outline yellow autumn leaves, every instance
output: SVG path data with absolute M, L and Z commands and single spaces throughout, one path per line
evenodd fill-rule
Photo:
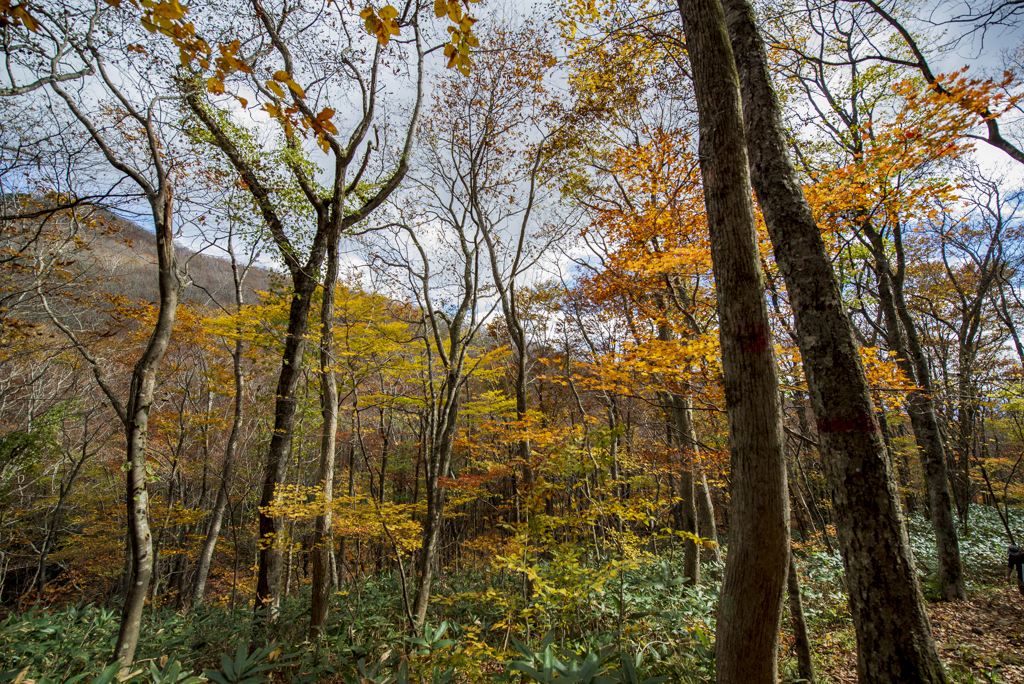
M 448 26 L 447 30 L 451 37 L 451 42 L 445 45 L 444 54 L 448 60 L 446 68 L 456 68 L 464 75 L 468 75 L 471 67 L 470 48 L 479 47 L 478 39 L 471 29 L 477 20 L 470 15 L 463 12 L 462 7 L 459 0 L 435 0 L 434 7 L 436 17 L 440 18 L 446 16 L 453 22 L 454 26 Z M 469 0 L 469 2 L 478 2 L 481 0 Z
M 387 46 L 391 36 L 401 34 L 397 21 L 399 13 L 390 3 L 376 12 L 372 6 L 368 6 L 360 12 L 360 17 L 364 19 L 366 32 L 376 37 L 381 46 Z

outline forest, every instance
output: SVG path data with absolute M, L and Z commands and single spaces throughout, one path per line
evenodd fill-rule
M 0 682 L 40 683 L 679 684 L 1024 682 L 1024 580 L 1014 546 L 1024 540 L 1024 253 L 1024 7 L 1019 0 L 546 0 L 390 0 L 0 0 Z

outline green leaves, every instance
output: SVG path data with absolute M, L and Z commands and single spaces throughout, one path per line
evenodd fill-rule
M 447 632 L 449 625 L 447 621 L 444 621 L 435 629 L 428 624 L 424 625 L 424 636 L 421 638 L 408 638 L 409 643 L 420 646 L 420 650 L 416 651 L 415 655 L 429 655 L 433 652 L 448 647 L 455 645 L 457 642 L 451 639 L 442 639 L 442 636 Z
M 182 671 L 181 664 L 177 661 L 166 662 L 167 659 L 165 655 L 160 661 L 164 661 L 163 667 L 158 667 L 158 663 L 150 661 L 149 666 L 149 676 L 152 684 L 198 684 L 207 680 L 203 677 L 193 676 L 187 671 Z
M 236 649 L 235 658 L 231 659 L 226 653 L 221 655 L 222 670 L 206 670 L 203 675 L 216 684 L 259 684 L 270 681 L 270 677 L 263 673 L 280 667 L 282 663 L 272 663 L 281 654 L 281 649 L 271 645 L 249 654 L 245 642 L 239 642 Z
M 589 652 L 584 656 L 561 648 L 557 658 L 553 644 L 554 630 L 544 637 L 541 650 L 536 652 L 513 637 L 511 642 L 524 658 L 510 663 L 505 672 L 506 676 L 516 671 L 532 681 L 542 684 L 661 684 L 671 678 L 665 674 L 640 680 L 638 673 L 642 658 L 635 659 L 628 653 L 616 653 L 609 647 Z M 620 664 L 619 668 L 613 669 L 610 662 L 617 656 Z
M 62 680 L 61 684 L 110 684 L 116 681 L 121 681 L 118 675 L 120 670 L 120 661 L 115 661 L 104 668 L 100 675 L 90 680 L 86 680 L 92 673 L 86 672 Z M 0 682 L 11 682 L 15 684 L 57 684 L 56 680 L 52 680 L 46 677 L 36 679 L 28 679 L 29 666 L 22 669 L 0 673 Z M 135 672 L 131 676 L 139 673 Z

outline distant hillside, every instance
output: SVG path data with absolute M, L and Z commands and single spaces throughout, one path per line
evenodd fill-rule
M 0 221 L 0 340 L 5 329 L 29 329 L 48 324 L 48 315 L 43 311 L 37 288 L 41 288 L 53 310 L 79 330 L 102 331 L 113 322 L 103 309 L 83 304 L 90 300 L 99 303 L 109 294 L 137 301 L 156 302 L 158 287 L 155 237 L 152 232 L 102 207 L 77 207 L 74 220 L 68 212 L 46 213 L 47 205 L 37 198 L 0 196 L 1 216 L 25 216 Z M 235 304 L 231 264 L 212 248 L 206 253 L 197 253 L 179 246 L 176 251 L 177 264 L 187 273 L 180 299 L 182 303 L 217 308 L 216 304 L 229 308 Z M 251 267 L 246 277 L 243 295 L 248 304 L 257 300 L 256 292 L 269 290 L 275 274 L 263 268 Z M 41 264 L 47 273 L 41 282 L 36 282 Z M 99 299 L 89 296 L 89 292 L 100 295 Z
M 94 216 L 99 219 L 92 235 L 88 237 L 90 247 L 88 260 L 91 266 L 99 270 L 99 279 L 119 283 L 123 288 L 122 294 L 154 302 L 157 295 L 155 235 L 150 231 L 103 208 L 96 208 Z M 176 244 L 176 257 L 179 267 L 186 270 L 189 283 L 181 293 L 182 301 L 198 303 L 205 306 L 214 305 L 213 300 L 225 306 L 233 304 L 233 282 L 230 264 L 221 251 L 215 248 L 198 253 Z M 268 270 L 255 266 L 250 268 L 245 281 L 245 299 L 252 303 L 256 292 L 269 289 L 273 274 Z

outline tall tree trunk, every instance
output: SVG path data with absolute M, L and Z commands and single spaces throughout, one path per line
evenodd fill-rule
M 931 376 L 923 351 L 920 347 L 916 324 L 903 303 L 903 285 L 905 269 L 901 247 L 897 248 L 897 272 L 892 273 L 882 237 L 866 220 L 861 227 L 871 243 L 877 280 L 879 301 L 882 311 L 887 343 L 892 351 L 896 352 L 897 362 L 904 374 L 921 388 L 908 393 L 908 412 L 916 442 L 920 451 L 926 491 L 929 503 L 928 510 L 936 537 L 939 581 L 943 598 L 947 600 L 966 599 L 966 592 L 947 476 L 946 457 L 933 400 Z
M 412 610 L 414 618 L 414 627 L 417 632 L 421 631 L 426 620 L 433 575 L 433 570 L 436 563 L 440 536 L 443 520 L 444 496 L 444 490 L 436 485 L 427 489 L 427 511 L 424 523 L 424 531 L 418 565 L 418 573 L 415 598 Z
M 235 456 L 239 439 L 244 412 L 244 374 L 242 368 L 244 344 L 242 337 L 242 324 L 240 320 L 235 331 L 237 335 L 232 353 L 232 361 L 234 384 L 234 398 L 232 424 L 225 450 L 224 460 L 221 471 L 220 485 L 217 490 L 217 496 L 212 512 L 208 530 L 197 563 L 195 578 L 192 587 L 190 602 L 193 607 L 202 603 L 213 556 L 230 498 L 230 492 L 233 481 Z M 232 246 L 231 234 L 229 234 L 228 252 L 230 257 L 233 277 L 236 312 L 240 316 L 244 300 L 242 287 L 247 267 L 240 272 Z
M 811 656 L 811 646 L 803 609 L 798 575 L 794 559 L 791 552 L 789 565 L 788 580 L 788 596 L 791 622 L 794 636 L 794 644 L 797 657 L 797 671 L 799 679 L 810 684 L 816 684 L 817 681 Z
M 127 445 L 126 502 L 130 546 L 133 559 L 132 574 L 124 604 L 113 658 L 121 660 L 122 672 L 132 664 L 141 626 L 141 618 L 153 569 L 153 544 L 149 523 L 146 455 L 149 412 L 153 401 L 158 369 L 171 339 L 180 285 L 174 255 L 172 218 L 173 214 L 173 190 L 166 184 L 161 197 L 153 199 L 159 275 L 159 307 L 157 320 L 144 353 L 134 367 L 125 414 L 125 429 Z
M 339 404 L 335 369 L 334 340 L 334 302 L 338 276 L 338 235 L 332 235 L 329 242 L 321 312 L 320 370 L 322 413 L 323 420 L 318 478 L 324 497 L 324 513 L 316 518 L 312 552 L 313 556 L 311 610 L 309 638 L 312 642 L 318 637 L 325 623 L 330 602 L 331 576 L 330 554 L 333 541 L 331 534 L 334 470 Z
M 732 477 L 729 546 L 716 630 L 716 669 L 718 682 L 754 684 L 777 681 L 777 648 L 789 555 L 789 516 L 778 380 L 763 285 L 752 204 L 739 88 L 722 6 L 717 0 L 679 0 L 692 69 L 699 116 L 699 154 L 708 219 L 719 315 L 719 328 L 730 439 Z
M 729 34 L 734 47 L 743 95 L 744 114 L 753 183 L 762 207 L 780 270 L 785 278 L 796 323 L 798 341 L 834 499 L 838 535 L 845 566 L 850 606 L 858 641 L 858 674 L 860 682 L 912 683 L 946 682 L 921 596 L 898 497 L 854 337 L 825 246 L 790 159 L 778 101 L 770 80 L 764 47 L 747 0 L 727 0 Z
M 307 265 L 306 269 L 297 271 L 293 276 L 293 294 L 290 304 L 287 330 L 276 394 L 274 422 L 258 510 L 259 542 L 257 581 L 254 609 L 257 617 L 268 621 L 276 616 L 279 605 L 283 563 L 282 549 L 279 542 L 283 535 L 283 525 L 280 519 L 271 517 L 265 512 L 273 502 L 277 488 L 282 484 L 291 454 L 298 401 L 297 391 L 302 372 L 302 360 L 305 349 L 311 300 L 316 287 L 315 273 L 319 270 L 321 258 L 315 265 Z

